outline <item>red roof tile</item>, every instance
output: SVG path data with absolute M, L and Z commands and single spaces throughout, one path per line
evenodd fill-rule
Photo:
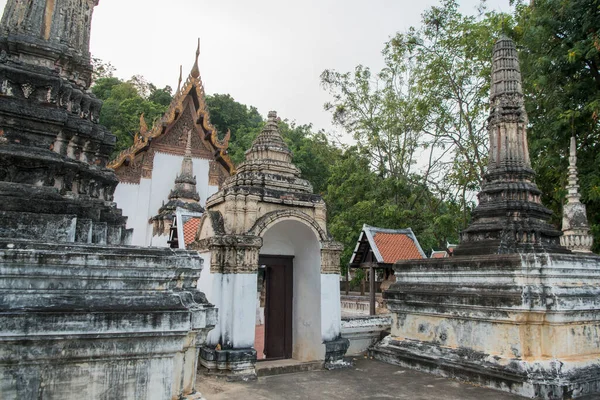
M 394 263 L 399 260 L 418 259 L 424 258 L 423 257 L 416 244 L 408 235 L 401 233 L 387 233 L 377 232 L 374 236 L 375 243 L 383 259 L 383 263 Z
M 195 240 L 195 235 L 198 229 L 201 219 L 202 218 L 194 217 L 185 222 L 183 228 L 184 236 L 185 247 L 186 246 L 191 243 Z
M 446 258 L 448 255 L 449 254 L 444 251 L 436 251 L 432 253 L 431 258 Z

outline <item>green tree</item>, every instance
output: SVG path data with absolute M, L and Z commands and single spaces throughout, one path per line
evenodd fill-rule
M 171 88 L 167 86 L 163 89 L 158 89 L 153 85 L 149 83 L 141 76 L 137 76 L 126 82 L 111 76 L 107 76 L 97 79 L 91 89 L 94 94 L 104 102 L 100 117 L 100 123 L 107 127 L 118 139 L 112 156 L 132 145 L 133 141 L 133 136 L 139 129 L 139 120 L 142 113 L 149 125 L 165 113 L 172 99 L 171 94 Z
M 458 238 L 458 229 L 460 222 L 460 208 L 435 196 L 425 185 L 391 177 L 385 177 L 370 168 L 370 153 L 357 146 L 349 148 L 339 156 L 336 163 L 332 165 L 325 199 L 328 205 L 329 229 L 333 236 L 345 245 L 342 255 L 342 266 L 347 266 L 363 224 L 367 224 L 384 228 L 412 228 L 424 249 L 444 247 L 447 241 L 456 242 Z
M 423 14 L 421 28 L 412 27 L 407 32 L 398 34 L 385 45 L 383 52 L 385 68 L 374 76 L 366 67 L 358 66 L 353 74 L 341 74 L 334 71 L 324 71 L 321 82 L 332 92 L 333 101 L 324 106 L 333 112 L 333 121 L 353 134 L 360 147 L 366 149 L 372 162 L 372 167 L 384 176 L 390 176 L 416 184 L 423 183 L 436 192 L 437 196 L 458 205 L 463 211 L 461 222 L 466 227 L 473 196 L 479 187 L 487 160 L 487 132 L 485 123 L 488 112 L 488 96 L 492 46 L 499 34 L 511 21 L 509 15 L 487 12 L 483 6 L 477 16 L 462 15 L 458 10 L 458 2 L 454 0 L 443 0 L 439 6 L 432 7 Z M 418 157 L 420 172 L 412 167 Z
M 308 180 L 313 186 L 314 193 L 324 195 L 327 189 L 328 181 L 331 171 L 331 167 L 342 154 L 342 150 L 336 147 L 328 140 L 327 135 L 323 132 L 314 133 L 312 130 L 312 125 L 298 125 L 284 121 L 280 123 L 281 133 L 293 154 L 293 161 L 296 166 L 300 168 L 303 178 Z

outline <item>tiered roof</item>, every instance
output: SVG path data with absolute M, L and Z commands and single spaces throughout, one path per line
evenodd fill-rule
M 245 161 L 239 165 L 236 174 L 226 180 L 224 190 L 242 187 L 251 187 L 262 190 L 271 190 L 293 194 L 304 194 L 309 195 L 313 193 L 312 185 L 306 180 L 300 178 L 301 170 L 292 163 L 292 154 L 282 137 L 278 126 L 279 120 L 275 111 L 271 111 L 268 115 L 267 123 L 250 148 L 245 152 Z

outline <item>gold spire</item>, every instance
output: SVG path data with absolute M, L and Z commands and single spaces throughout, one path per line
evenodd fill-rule
M 191 76 L 194 78 L 198 78 L 200 75 L 199 67 L 198 62 L 199 57 L 200 53 L 200 38 L 198 38 L 198 47 L 197 47 L 195 63 L 191 72 Z

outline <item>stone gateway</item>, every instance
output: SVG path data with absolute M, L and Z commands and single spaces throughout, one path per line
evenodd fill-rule
M 225 181 L 222 189 L 207 200 L 206 209 L 197 234 L 197 241 L 189 247 L 198 249 L 210 265 L 210 274 L 204 274 L 198 285 L 220 310 L 219 324 L 209 335 L 207 346 L 202 348 L 200 362 L 208 369 L 246 378 L 254 376 L 256 359 L 255 338 L 259 293 L 258 282 L 260 266 L 265 269 L 265 348 L 267 358 L 292 358 L 299 361 L 324 360 L 327 367 L 335 367 L 341 360 L 349 344 L 347 340 L 341 338 L 340 274 L 339 263 L 342 246 L 331 238 L 326 229 L 326 206 L 321 197 L 312 193 L 312 187 L 309 182 L 300 178 L 300 170 L 291 162 L 292 156 L 279 131 L 276 112 L 270 112 L 266 126 L 246 153 L 246 160 L 238 168 L 236 173 Z M 269 297 L 273 303 L 283 302 L 289 306 L 276 311 L 269 308 Z M 268 289 L 274 287 L 289 287 L 274 298 Z M 271 338 L 272 326 L 282 324 L 287 327 Z M 278 274 L 286 263 L 282 258 L 290 260 L 290 272 Z M 282 334 L 285 338 L 278 349 L 272 343 Z M 282 279 L 273 284 L 270 279 Z

